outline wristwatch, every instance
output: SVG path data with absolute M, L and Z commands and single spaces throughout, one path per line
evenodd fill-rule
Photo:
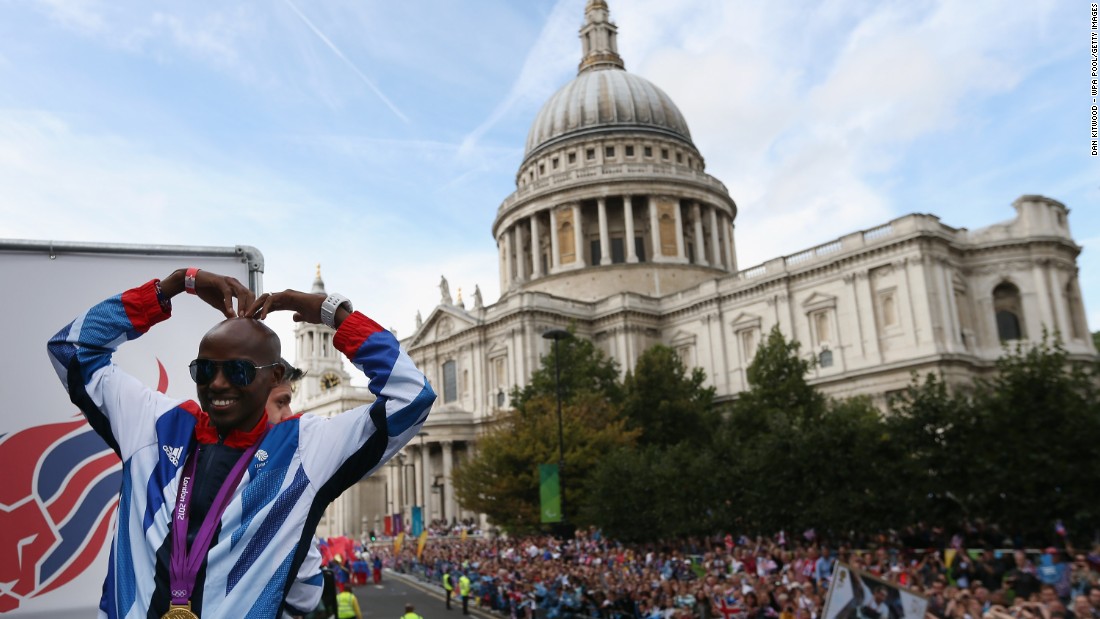
M 353 311 L 353 307 L 351 301 L 342 295 L 334 293 L 327 296 L 321 306 L 321 321 L 325 326 L 335 329 L 335 316 L 339 307 L 346 305 L 349 312 Z

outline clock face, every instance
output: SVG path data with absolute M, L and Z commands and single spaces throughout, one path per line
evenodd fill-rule
M 326 390 L 334 388 L 340 384 L 340 377 L 334 373 L 330 372 L 323 375 L 320 380 L 321 387 Z

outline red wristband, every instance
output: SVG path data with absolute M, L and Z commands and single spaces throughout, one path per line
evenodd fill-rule
M 201 270 L 195 267 L 191 267 L 186 270 L 184 279 L 185 291 L 190 294 L 197 294 L 195 287 L 197 273 Z

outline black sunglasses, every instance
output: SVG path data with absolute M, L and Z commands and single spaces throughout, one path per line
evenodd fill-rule
M 232 385 L 241 387 L 250 385 L 255 378 L 257 370 L 278 366 L 278 362 L 257 367 L 253 362 L 246 360 L 213 361 L 206 359 L 195 359 L 189 364 L 190 374 L 195 383 L 199 385 L 205 385 L 214 380 L 217 371 L 220 367 L 227 381 Z

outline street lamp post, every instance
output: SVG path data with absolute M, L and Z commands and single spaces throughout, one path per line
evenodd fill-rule
M 562 526 L 567 523 L 566 510 L 564 475 L 564 452 L 561 385 L 560 380 L 560 362 L 558 346 L 558 342 L 563 339 L 569 339 L 574 336 L 568 331 L 563 329 L 550 329 L 542 333 L 542 338 L 553 340 L 553 348 L 555 364 L 555 385 L 557 409 L 559 454 L 558 468 L 560 497 L 562 516 Z

